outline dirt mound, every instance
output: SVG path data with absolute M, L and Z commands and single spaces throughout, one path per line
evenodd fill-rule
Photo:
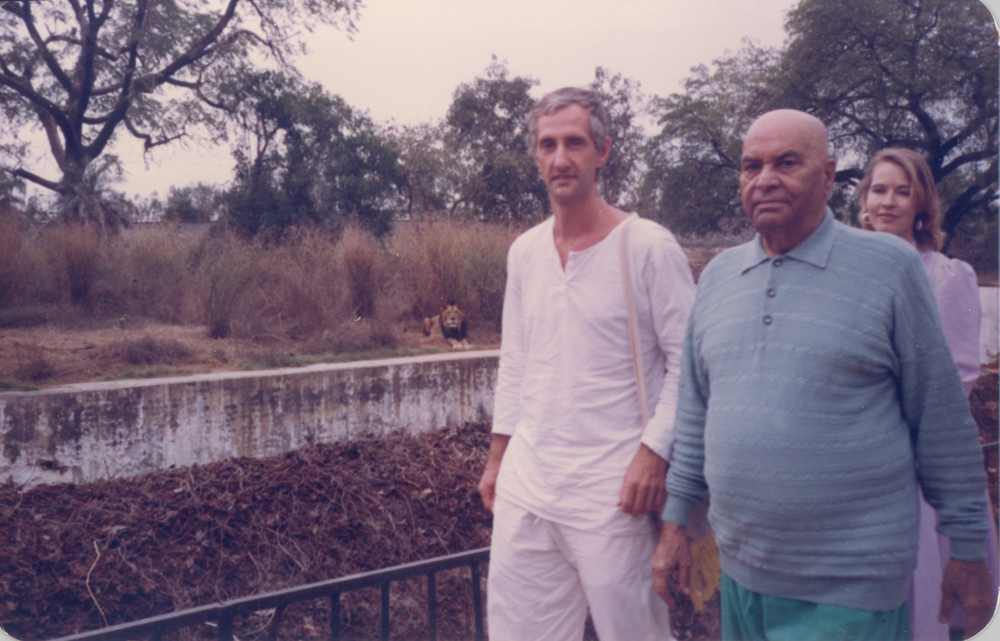
M 10 485 L 0 490 L 0 623 L 8 633 L 24 641 L 56 637 L 187 608 L 490 545 L 491 516 L 481 505 L 475 489 L 488 449 L 488 426 L 469 425 L 417 436 L 398 434 L 341 444 L 314 446 L 271 459 L 242 459 L 84 485 L 43 486 L 23 492 Z M 472 638 L 471 595 L 468 571 L 456 570 L 438 576 L 440 639 Z M 425 582 L 416 578 L 393 587 L 393 638 L 426 638 Z M 374 589 L 343 596 L 342 613 L 346 638 L 378 638 L 379 593 Z M 318 601 L 288 608 L 279 639 L 328 639 L 327 605 Z M 702 614 L 692 617 L 689 600 L 674 616 L 679 639 L 717 637 L 717 601 Z M 237 621 L 236 637 L 243 640 L 263 638 L 271 611 Z M 214 638 L 214 628 L 204 627 L 174 638 Z

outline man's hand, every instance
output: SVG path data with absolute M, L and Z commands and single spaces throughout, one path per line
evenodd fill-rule
M 491 439 L 489 455 L 483 474 L 478 485 L 478 490 L 485 507 L 492 512 L 496 494 L 496 484 L 502 459 L 510 439 L 510 435 L 492 434 Z
M 673 609 L 676 605 L 669 589 L 669 578 L 676 570 L 678 583 L 685 594 L 690 594 L 689 578 L 692 561 L 688 544 L 686 528 L 669 522 L 662 522 L 662 526 L 659 539 L 651 559 L 654 589 L 660 597 Z
M 622 511 L 633 516 L 639 516 L 652 512 L 658 517 L 663 508 L 666 496 L 665 483 L 667 464 L 665 460 L 644 444 L 641 444 L 626 472 L 617 505 L 621 507 Z
M 964 561 L 949 559 L 946 564 L 942 580 L 942 596 L 938 620 L 946 624 L 951 617 L 956 602 L 961 603 L 966 619 L 965 633 L 967 639 L 976 635 L 989 623 L 994 612 L 994 595 L 988 569 L 985 561 Z

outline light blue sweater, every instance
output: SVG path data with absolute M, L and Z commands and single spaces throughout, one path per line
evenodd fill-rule
M 770 259 L 758 239 L 720 254 L 703 272 L 686 334 L 673 455 L 667 481 L 668 499 L 663 518 L 684 526 L 696 502 L 711 494 L 710 521 L 715 531 L 723 571 L 746 588 L 764 594 L 873 611 L 891 610 L 902 605 L 915 562 L 918 519 L 917 485 L 940 514 L 939 532 L 951 538 L 951 557 L 966 560 L 982 559 L 986 525 L 985 476 L 975 427 L 959 377 L 943 337 L 932 291 L 914 248 L 892 235 L 855 230 L 833 220 L 831 212 L 813 235 L 786 256 Z

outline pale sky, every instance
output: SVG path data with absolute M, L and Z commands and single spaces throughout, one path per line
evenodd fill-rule
M 457 86 L 483 75 L 492 55 L 507 61 L 511 76 L 530 76 L 541 82 L 531 93 L 536 97 L 561 86 L 589 84 L 597 65 L 640 82 L 644 94 L 665 96 L 679 91 L 692 66 L 704 64 L 740 48 L 747 37 L 764 47 L 779 47 L 784 43 L 783 17 L 798 1 L 794 0 L 367 0 L 352 41 L 343 31 L 324 27 L 308 35 L 310 53 L 295 64 L 307 79 L 321 83 L 327 92 L 341 95 L 352 107 L 367 111 L 379 123 L 415 124 L 443 119 Z M 115 151 L 122 158 L 128 179 L 119 187 L 129 194 L 146 196 L 155 191 L 165 198 L 171 184 L 179 187 L 200 182 L 224 184 L 231 180 L 233 164 L 227 147 L 208 149 L 195 144 L 158 149 L 144 160 L 139 145 L 119 144 Z M 985 1 L 993 9 L 1000 0 Z

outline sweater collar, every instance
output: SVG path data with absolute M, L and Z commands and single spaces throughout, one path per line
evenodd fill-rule
M 825 269 L 830 257 L 837 231 L 836 223 L 831 209 L 827 207 L 823 222 L 807 239 L 787 254 L 772 258 L 789 258 L 810 264 L 821 269 Z M 741 273 L 745 273 L 757 266 L 772 260 L 763 249 L 759 232 L 751 242 L 744 245 L 746 249 L 744 257 L 741 262 L 742 266 Z

